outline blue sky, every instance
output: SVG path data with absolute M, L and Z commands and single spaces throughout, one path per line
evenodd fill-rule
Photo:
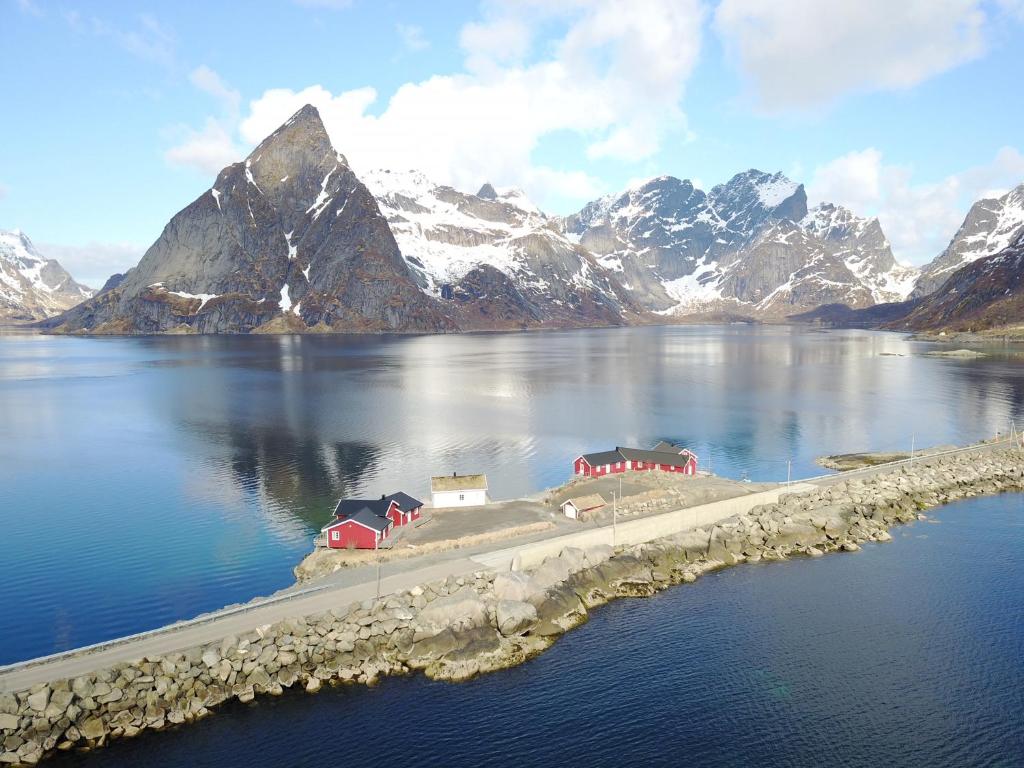
M 749 167 L 781 171 L 806 184 L 811 201 L 831 200 L 880 218 L 898 258 L 921 264 L 942 249 L 974 199 L 1024 182 L 1024 115 L 1018 81 L 1024 70 L 1024 3 L 1020 0 L 774 0 L 493 0 L 433 3 L 315 0 L 203 3 L 0 0 L 4 45 L 0 74 L 4 119 L 0 121 L 0 228 L 21 228 L 81 279 L 94 284 L 134 263 L 172 215 L 209 187 L 219 167 L 236 160 L 307 100 L 318 105 L 336 145 L 357 169 L 417 167 L 438 181 L 473 191 L 484 181 L 523 188 L 544 209 L 561 214 L 642 178 L 664 173 L 693 179 L 708 188 Z

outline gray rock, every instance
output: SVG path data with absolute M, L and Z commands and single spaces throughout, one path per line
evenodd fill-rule
M 499 631 L 506 637 L 525 633 L 534 627 L 538 620 L 538 614 L 536 609 L 531 603 L 507 600 L 500 600 L 496 606 L 496 621 Z
M 29 707 L 38 712 L 43 712 L 46 708 L 49 701 L 50 692 L 49 688 L 45 687 L 31 694 L 27 698 L 27 703 Z
M 524 601 L 529 601 L 536 595 L 543 592 L 543 588 L 531 579 L 530 575 L 522 571 L 500 572 L 495 578 L 493 588 L 494 594 L 497 600 Z
M 573 572 L 570 566 L 570 562 L 561 557 L 547 557 L 541 565 L 535 569 L 531 575 L 534 582 L 543 589 L 565 582 Z
M 487 609 L 485 604 L 478 594 L 471 587 L 465 586 L 454 593 L 437 599 L 432 602 L 420 612 L 417 622 L 422 626 L 440 629 L 455 625 L 468 627 L 487 623 Z

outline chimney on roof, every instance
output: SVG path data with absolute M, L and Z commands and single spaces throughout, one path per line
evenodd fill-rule
M 386 499 L 386 495 L 382 493 L 380 499 L 380 500 L 384 500 Z

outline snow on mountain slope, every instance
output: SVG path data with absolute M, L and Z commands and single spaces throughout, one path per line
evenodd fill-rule
M 466 302 L 482 299 L 479 270 L 492 270 L 499 275 L 489 278 L 490 290 L 515 293 L 503 299 L 528 309 L 531 316 L 539 320 L 573 320 L 572 312 L 582 313 L 577 321 L 616 317 L 635 311 L 615 277 L 587 251 L 574 242 L 517 189 L 497 189 L 485 183 L 475 196 L 432 182 L 419 171 L 376 170 L 363 177 L 388 220 L 402 255 L 423 290 L 434 297 Z
M 75 282 L 71 275 L 55 260 L 47 259 L 39 253 L 26 235 L 17 229 L 12 231 L 0 231 L 0 319 L 35 320 L 51 316 L 69 308 L 94 294 L 92 290 Z
M 937 290 L 947 278 L 966 264 L 1002 251 L 1015 241 L 1024 228 L 1024 183 L 999 198 L 980 200 L 973 205 L 961 226 L 945 250 L 923 269 L 912 294 L 913 298 L 920 298 Z
M 687 181 L 665 175 L 640 183 L 617 195 L 609 195 L 589 203 L 580 212 L 560 220 L 564 231 L 594 252 L 600 264 L 618 271 L 641 305 L 662 315 L 735 314 L 774 319 L 833 300 L 857 306 L 905 298 L 917 272 L 896 262 L 877 220 L 858 218 L 844 208 L 825 204 L 808 213 L 804 188 L 781 174 L 749 170 L 706 193 Z
M 905 300 L 910 293 L 920 273 L 917 268 L 897 262 L 893 256 L 890 244 L 885 236 L 877 219 L 859 217 L 844 207 L 824 202 L 812 209 L 800 223 L 806 230 L 822 240 L 835 244 L 837 248 L 836 254 L 861 284 L 870 290 L 875 303 L 897 302 Z

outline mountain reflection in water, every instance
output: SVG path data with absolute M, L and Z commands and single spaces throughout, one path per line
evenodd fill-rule
M 425 499 L 430 474 L 486 472 L 494 498 L 521 496 L 565 481 L 573 458 L 584 451 L 671 439 L 689 446 L 720 475 L 784 480 L 789 460 L 795 477 L 821 473 L 813 459 L 828 453 L 966 442 L 1006 430 L 1021 409 L 1024 385 L 1018 360 L 1006 352 L 969 360 L 924 357 L 929 347 L 892 334 L 851 331 L 822 332 L 767 326 L 684 326 L 441 336 L 349 336 L 77 338 L 0 336 L 0 577 L 0 662 L 33 656 L 162 624 L 282 588 L 340 495 L 375 495 L 401 489 Z

